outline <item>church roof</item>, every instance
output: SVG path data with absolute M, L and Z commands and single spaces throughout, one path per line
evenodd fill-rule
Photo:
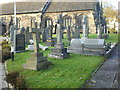
M 44 7 L 44 6 L 46 2 L 18 2 L 16 3 L 17 11 L 15 11 L 19 14 L 20 13 L 26 13 L 37 12 L 41 12 L 43 7 Z M 13 14 L 14 8 L 14 3 L 8 3 L 6 4 L 1 4 L 1 5 L 0 8 L 1 6 L 0 14 Z
M 49 6 L 49 8 L 48 6 L 46 12 L 61 12 L 70 11 L 74 11 L 89 10 L 94 10 L 95 7 L 97 2 L 51 2 Z M 42 10 L 44 7 L 46 3 L 47 2 L 35 2 L 31 1 L 33 2 L 17 2 L 16 7 L 17 5 L 17 12 L 18 14 L 29 13 L 42 12 Z M 6 4 L 0 4 L 0 10 L 1 8 L 0 13 L 0 14 L 4 15 L 13 14 L 13 10 L 14 8 L 13 3 L 8 3 Z M 95 0 L 93 1 L 98 1 L 96 0 Z
M 71 11 L 75 11 L 88 10 L 94 10 L 97 2 L 55 2 L 51 3 L 51 4 L 47 10 L 46 12 L 60 12 Z

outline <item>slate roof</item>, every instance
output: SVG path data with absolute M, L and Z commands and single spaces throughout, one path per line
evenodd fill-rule
M 74 11 L 87 10 L 94 10 L 97 2 L 52 2 L 50 6 L 49 7 L 46 12 L 57 12 L 70 11 Z
M 17 2 L 16 5 L 17 9 L 17 13 L 24 13 L 37 12 L 41 12 L 43 7 L 44 7 L 44 6 L 46 2 Z M 14 8 L 13 3 L 8 3 L 6 4 L 1 4 L 0 8 L 1 6 L 0 10 L 1 8 L 0 12 L 1 10 L 2 12 L 1 11 L 0 14 L 13 14 L 13 10 Z
M 94 10 L 95 7 L 97 2 L 51 2 L 51 3 L 46 11 L 47 12 L 58 12 L 69 11 L 73 11 L 88 10 Z M 41 12 L 46 3 L 47 2 L 35 2 L 31 1 L 33 2 L 17 2 L 16 7 L 17 5 L 17 12 L 18 14 L 22 13 L 20 14 L 25 13 L 30 13 L 37 12 Z M 13 14 L 13 3 L 9 3 L 5 4 L 0 4 L 0 7 L 2 7 L 0 11 L 0 14 L 6 15 L 11 14 Z M 96 1 L 98 0 L 93 0 Z M 2 13 L 1 11 L 2 9 Z

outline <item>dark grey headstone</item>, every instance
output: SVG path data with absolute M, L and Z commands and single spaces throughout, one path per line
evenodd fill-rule
M 18 51 L 24 51 L 25 49 L 25 35 L 23 34 L 17 34 L 16 37 L 16 51 L 20 52 Z

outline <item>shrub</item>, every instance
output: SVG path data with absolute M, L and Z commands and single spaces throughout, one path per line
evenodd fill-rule
M 110 29 L 109 27 L 108 32 L 111 33 L 117 33 L 117 31 L 113 28 Z
M 6 37 L 6 34 L 3 34 L 5 35 L 1 35 L 4 37 Z
M 10 52 L 11 48 L 10 45 L 6 44 L 4 45 L 2 45 L 2 49 L 5 50 L 3 49 L 8 49 Z
M 4 61 L 8 59 L 11 58 L 11 54 L 10 50 L 6 49 L 5 49 L 3 50 L 2 51 L 2 62 L 6 62 Z
M 2 48 L 2 62 L 6 62 L 4 61 L 8 59 L 11 58 L 11 51 L 10 53 L 11 48 L 7 41 L 5 39 L 4 42 L 3 40 L 1 44 Z
M 0 45 L 5 45 L 9 43 L 5 40 L 3 41 L 2 41 Z
M 7 41 L 5 40 L 1 43 L 2 47 L 2 62 L 6 62 L 4 61 L 8 59 L 11 58 L 11 51 L 10 53 L 11 48 Z
M 6 76 L 6 81 L 16 88 L 25 88 L 25 84 L 24 77 L 22 76 L 20 76 L 19 72 L 15 71 L 11 72 L 9 72 Z

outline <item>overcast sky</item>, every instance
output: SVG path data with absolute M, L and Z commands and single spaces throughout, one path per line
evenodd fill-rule
M 118 3 L 120 0 L 99 0 L 102 1 L 107 2 L 111 4 L 116 8 L 118 8 Z M 0 3 L 5 3 L 17 1 L 24 1 L 22 0 L 0 0 Z M 36 0 L 32 0 L 30 1 L 34 1 Z M 40 1 L 42 0 L 38 0 Z M 59 0 L 61 1 L 63 0 Z M 29 0 L 27 0 L 27 1 L 28 1 Z M 80 0 L 78 0 L 78 1 L 79 1 Z

